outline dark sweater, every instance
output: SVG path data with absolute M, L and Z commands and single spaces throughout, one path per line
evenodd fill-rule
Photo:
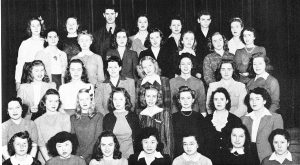
M 165 154 L 162 154 L 163 158 L 155 158 L 155 160 L 149 165 L 171 165 L 172 162 L 170 156 Z M 128 165 L 147 165 L 145 159 L 143 158 L 141 158 L 138 160 L 139 153 L 137 154 L 130 155 L 129 159 L 128 160 Z
M 253 161 L 252 157 L 250 153 L 250 150 L 249 153 L 245 152 L 245 154 L 239 155 L 240 154 L 235 155 L 228 150 L 224 153 L 224 156 L 223 165 L 255 165 Z
M 73 37 L 67 38 L 69 37 L 64 37 L 63 39 L 62 37 L 61 44 L 61 50 L 65 52 L 67 55 L 68 62 L 81 51 L 80 45 L 78 44 L 77 37 Z

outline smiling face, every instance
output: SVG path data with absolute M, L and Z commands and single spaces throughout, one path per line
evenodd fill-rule
M 263 57 L 257 57 L 253 59 L 253 69 L 256 74 L 257 75 L 261 75 L 265 73 L 266 71 L 266 65 L 265 61 Z
M 288 151 L 289 143 L 286 138 L 282 135 L 276 134 L 278 135 L 275 135 L 273 140 L 273 144 L 276 154 L 281 155 L 285 154 Z
M 161 37 L 159 32 L 153 32 L 150 34 L 150 38 L 151 46 L 155 48 L 159 48 L 161 43 L 162 38 Z
M 209 15 L 202 15 L 199 19 L 198 17 L 198 21 L 197 19 L 198 23 L 200 23 L 200 26 L 203 28 L 209 28 L 209 26 L 211 22 L 211 16 Z
M 100 146 L 104 157 L 112 157 L 114 152 L 115 147 L 115 143 L 114 142 L 113 137 L 109 136 L 110 137 L 102 137 L 101 140 Z
M 192 107 L 193 101 L 194 103 L 194 98 L 192 96 L 191 92 L 187 91 L 185 92 L 181 92 L 180 94 L 179 103 L 181 104 L 182 108 L 187 109 L 191 109 Z
M 243 33 L 243 38 L 246 45 L 250 45 L 254 44 L 255 37 L 253 32 L 251 31 L 245 30 Z
M 194 153 L 198 153 L 197 152 L 198 147 L 199 147 L 197 142 L 194 136 L 189 136 L 187 137 L 183 137 L 183 148 L 185 153 L 190 156 L 196 154 Z
M 8 104 L 8 113 L 11 119 L 16 120 L 20 119 L 22 114 L 22 108 L 19 102 L 17 101 L 10 101 Z
M 109 74 L 110 78 L 115 78 L 119 77 L 119 72 L 121 71 L 121 67 L 119 66 L 117 62 L 108 62 L 108 65 L 107 70 Z
M 65 159 L 70 157 L 72 152 L 72 142 L 69 140 L 66 141 L 62 143 L 56 143 L 56 147 L 57 151 L 61 158 Z
M 266 102 L 260 94 L 251 93 L 249 97 L 249 103 L 253 111 L 257 111 L 263 109 L 265 104 L 266 104 Z
M 240 22 L 232 22 L 231 25 L 231 31 L 233 36 L 238 37 L 241 35 L 241 32 L 243 29 Z
M 155 68 L 154 63 L 150 60 L 145 60 L 143 61 L 142 62 L 142 66 L 143 70 L 147 76 L 153 76 L 151 75 L 155 74 Z
M 106 8 L 105 13 L 103 13 L 104 18 L 106 19 L 106 23 L 109 24 L 114 24 L 118 15 L 117 11 L 116 13 L 115 10 L 111 9 L 107 9 Z
M 227 80 L 231 79 L 233 74 L 233 68 L 231 63 L 223 63 L 220 70 L 220 73 L 222 77 L 222 79 Z
M 123 110 L 125 109 L 126 99 L 124 95 L 124 93 L 120 92 L 115 92 L 113 95 L 113 104 L 116 110 Z
M 77 33 L 77 31 L 79 27 L 77 20 L 74 18 L 68 18 L 66 24 L 66 28 L 68 33 L 72 34 Z
M 55 31 L 52 31 L 48 32 L 46 40 L 47 43 L 48 41 L 48 45 L 51 46 L 57 46 L 59 39 L 59 38 L 56 32 Z
M 70 64 L 70 70 L 69 68 L 70 72 L 70 76 L 71 74 L 72 81 L 77 80 L 81 80 L 82 73 L 83 71 L 82 65 L 83 64 L 74 62 Z
M 223 35 L 217 34 L 213 36 L 212 37 L 212 42 L 214 49 L 218 51 L 223 50 L 224 44 L 224 40 L 222 36 Z
M 82 50 L 89 50 L 91 43 L 92 45 L 92 40 L 90 36 L 85 34 L 80 34 L 78 39 L 78 43 L 80 46 Z
M 139 17 L 137 22 L 137 26 L 140 32 L 141 31 L 146 31 L 148 27 L 148 23 L 149 25 L 148 20 L 145 16 L 140 16 L 142 17 Z
M 13 143 L 13 145 L 15 150 L 15 154 L 19 156 L 23 156 L 27 154 L 28 148 L 28 141 L 27 139 L 23 139 L 19 137 L 16 137 Z
M 182 58 L 180 62 L 180 66 L 179 67 L 181 71 L 182 74 L 191 74 L 192 64 L 192 62 L 190 58 Z
M 158 97 L 158 91 L 155 89 L 147 89 L 145 93 L 145 98 L 147 106 L 148 107 L 152 107 L 156 105 Z
M 224 96 L 224 93 L 218 92 L 216 93 L 215 94 L 213 100 L 215 108 L 217 109 L 215 110 L 225 110 L 226 104 L 228 103 L 228 99 L 227 101 L 225 94 Z
M 37 20 L 32 20 L 30 25 L 30 29 L 32 34 L 32 36 L 36 36 L 40 35 L 41 29 L 41 25 L 39 21 Z
M 153 154 L 156 150 L 158 143 L 157 139 L 153 136 L 148 137 L 150 138 L 144 139 L 142 140 L 142 144 L 144 152 L 146 152 L 148 154 Z
M 246 138 L 245 131 L 241 128 L 234 128 L 231 133 L 231 142 L 234 148 L 242 148 L 244 146 Z
M 91 108 L 91 104 L 92 100 L 91 102 L 91 97 L 89 93 L 83 92 L 84 93 L 79 93 L 78 95 L 78 99 L 80 107 L 81 107 L 82 111 L 87 112 L 89 112 L 87 111 Z
M 127 32 L 118 32 L 116 36 L 116 40 L 118 47 L 125 47 L 127 43 L 128 39 L 126 33 Z
M 32 72 L 31 70 L 32 74 L 31 72 L 33 79 L 33 81 L 42 81 L 43 77 L 44 79 L 45 71 L 44 66 L 40 65 L 36 65 L 32 67 Z
M 49 94 L 51 95 L 47 95 L 46 98 L 45 104 L 46 108 L 47 111 L 52 112 L 56 112 L 59 106 L 59 96 L 54 94 Z
M 193 46 L 195 42 L 195 37 L 193 33 L 187 32 L 189 33 L 185 33 L 182 40 L 182 45 L 183 43 L 184 48 L 191 48 L 189 49 L 193 48 Z
M 181 32 L 182 28 L 182 24 L 180 20 L 173 19 L 171 22 L 170 28 L 172 32 L 172 34 L 179 34 Z

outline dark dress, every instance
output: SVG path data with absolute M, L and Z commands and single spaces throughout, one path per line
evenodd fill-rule
M 226 165 L 255 165 L 253 161 L 252 162 L 252 157 L 250 153 L 249 151 L 249 153 L 245 152 L 245 154 L 231 153 L 228 149 L 224 154 L 224 159 L 223 164 Z
M 162 154 L 163 158 L 155 158 L 155 160 L 149 165 L 171 165 L 172 163 L 170 156 L 166 154 Z M 137 154 L 130 155 L 129 159 L 128 160 L 128 165 L 147 165 L 145 159 L 143 158 L 141 158 L 138 160 L 139 153 Z
M 33 158 L 33 161 L 31 165 L 41 165 L 40 161 L 35 158 Z M 10 159 L 10 158 L 6 160 L 1 164 L 4 165 L 13 165 Z
M 81 51 L 80 45 L 78 44 L 77 37 L 63 37 L 61 41 L 61 45 L 59 45 L 61 50 L 65 52 L 67 54 L 67 58 L 68 62 Z

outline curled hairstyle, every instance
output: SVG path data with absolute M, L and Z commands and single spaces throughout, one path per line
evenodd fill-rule
M 217 35 L 221 35 L 223 39 L 224 45 L 223 47 L 224 51 L 228 51 L 229 50 L 228 46 L 228 42 L 225 36 L 223 35 L 219 32 L 215 32 L 209 39 L 208 46 L 210 51 L 213 52 L 214 52 L 214 48 L 212 38 Z
M 140 99 L 141 105 L 142 108 L 146 108 L 147 107 L 146 98 L 146 91 L 149 90 L 153 90 L 157 91 L 157 100 L 156 104 L 158 107 L 162 107 L 163 103 L 163 97 L 162 90 L 160 90 L 156 87 L 152 85 L 147 85 L 146 87 L 141 89 L 141 95 Z
M 53 89 L 48 89 L 40 101 L 38 105 L 38 111 L 39 112 L 35 113 L 35 115 L 40 116 L 44 114 L 45 112 L 46 114 L 46 102 L 48 95 L 57 95 L 59 100 L 59 102 L 58 109 L 56 110 L 60 109 L 62 102 L 61 104 L 60 96 L 57 90 Z
M 161 30 L 157 28 L 152 28 L 154 29 L 150 29 L 149 32 L 148 36 L 147 36 L 144 44 L 146 48 L 149 48 L 147 49 L 151 48 L 150 35 L 153 33 L 158 32 L 161 38 L 161 42 L 160 45 L 161 47 L 164 43 L 164 36 Z
M 52 157 L 59 156 L 59 155 L 56 148 L 56 144 L 59 143 L 63 143 L 67 141 L 70 141 L 72 144 L 72 150 L 71 154 L 74 155 L 76 154 L 76 151 L 79 144 L 78 141 L 77 136 L 68 132 L 64 131 L 58 133 L 57 134 L 50 138 L 46 144 L 46 146 L 48 150 L 48 152 Z
M 122 68 L 122 59 L 121 61 L 120 57 L 116 56 L 109 56 L 111 57 L 107 57 L 106 63 L 108 64 L 110 62 L 117 62 L 120 68 L 121 66 Z M 107 66 L 108 68 L 108 65 Z
M 44 21 L 41 16 L 39 17 L 34 17 L 27 21 L 27 26 L 26 31 L 28 36 L 31 37 L 32 35 L 31 26 L 31 22 L 35 20 L 36 20 L 40 23 L 41 29 L 40 36 L 43 36 L 46 29 L 44 22 Z
M 244 24 L 242 19 L 238 17 L 234 17 L 229 20 L 230 26 L 233 22 L 237 22 L 240 23 L 242 29 L 243 27 L 244 29 Z
M 130 96 L 126 89 L 125 88 L 117 87 L 118 88 L 114 88 L 110 95 L 108 102 L 108 108 L 110 112 L 112 112 L 116 109 L 115 108 L 113 101 L 113 97 L 115 93 L 123 93 L 123 94 L 125 98 L 125 110 L 130 111 L 131 111 L 132 105 L 130 98 Z
M 254 54 L 253 54 L 251 58 L 250 59 L 248 66 L 247 71 L 249 74 L 249 76 L 247 77 L 251 78 L 255 78 L 256 74 L 254 71 L 253 66 L 253 62 L 255 58 L 257 58 L 262 57 L 264 60 L 266 66 L 265 69 L 266 72 L 270 73 L 273 69 L 272 65 L 269 63 L 271 62 L 270 59 L 271 58 L 269 58 L 261 52 L 259 52 Z
M 250 105 L 250 97 L 251 93 L 258 94 L 256 95 L 261 95 L 264 101 L 265 99 L 266 103 L 265 106 L 268 110 L 270 108 L 272 101 L 271 102 L 271 97 L 267 90 L 263 88 L 259 87 L 255 88 L 254 89 L 249 91 L 249 92 L 246 96 L 244 100 L 245 105 L 248 107 L 248 113 L 252 112 L 253 110 Z
M 177 107 L 178 107 L 179 111 L 182 107 L 182 106 L 180 102 L 180 94 L 184 92 L 189 92 L 191 95 L 193 99 L 195 99 L 196 93 L 196 92 L 187 86 L 181 86 L 178 88 L 178 92 L 175 96 L 175 98 L 173 98 L 175 102 Z M 192 104 L 193 107 L 195 102 L 195 100 Z
M 27 112 L 25 109 L 26 109 L 26 106 L 22 103 L 22 99 L 19 97 L 13 97 L 11 98 L 10 98 L 7 104 L 7 108 L 8 110 L 8 105 L 9 103 L 14 101 L 18 102 L 21 107 L 22 111 L 22 112 L 21 116 L 24 117 L 25 117 L 25 116 Z
M 147 14 L 140 14 L 142 15 L 138 15 L 138 17 L 134 20 L 136 20 L 135 23 L 136 26 L 134 28 L 134 32 L 135 34 L 139 32 L 138 24 L 138 20 L 142 17 L 145 17 L 146 18 L 148 22 L 147 31 L 149 31 L 150 23 L 150 22 L 149 18 Z
M 247 128 L 244 124 L 241 123 L 241 124 L 234 125 L 231 129 L 230 131 L 228 141 L 229 139 L 228 144 L 228 148 L 230 151 L 233 147 L 231 140 L 231 134 L 233 130 L 233 129 L 238 128 L 242 129 L 244 131 L 245 137 L 245 142 L 243 148 L 244 146 L 244 152 L 248 154 L 251 152 L 250 148 L 251 138 Z
M 194 42 L 192 46 L 192 49 L 195 51 L 197 44 L 196 37 L 194 32 L 190 30 L 188 30 L 184 32 L 181 36 L 179 42 L 179 46 L 178 46 L 180 51 L 181 50 L 185 47 L 184 46 L 182 42 L 185 35 L 189 33 L 193 34 L 194 38 Z
M 224 64 L 231 64 L 233 71 L 232 78 L 237 81 L 238 80 L 240 76 L 239 77 L 239 73 L 237 69 L 236 63 L 231 59 L 222 59 L 215 72 L 215 76 L 217 81 L 220 81 L 222 78 L 221 71 L 223 63 Z
M 280 135 L 284 136 L 284 137 L 287 141 L 289 144 L 291 140 L 291 137 L 288 131 L 283 129 L 276 129 L 272 131 L 268 138 L 268 140 L 270 144 L 273 151 L 275 151 L 275 149 L 273 143 L 274 138 L 276 135 Z
M 256 40 L 257 35 L 256 30 L 252 27 L 245 27 L 242 31 L 240 36 L 240 40 L 245 44 L 246 44 L 243 37 L 244 32 L 247 31 L 252 32 Z M 254 41 L 255 43 L 255 40 Z
M 170 19 L 170 21 L 169 25 L 171 25 L 172 21 L 175 20 L 179 20 L 183 26 L 183 22 L 184 24 L 182 17 L 179 15 L 174 15 L 176 16 L 172 16 Z
M 121 159 L 122 155 L 121 151 L 120 150 L 120 145 L 115 134 L 113 132 L 109 131 L 103 131 L 98 138 L 93 148 L 93 149 L 92 159 L 97 159 L 95 160 L 99 161 L 104 157 L 103 154 L 102 150 L 101 149 L 101 141 L 103 137 L 112 137 L 113 139 L 113 143 L 114 141 L 115 146 L 113 154 L 113 159 Z
M 137 138 L 137 146 L 138 150 L 136 151 L 140 152 L 143 151 L 143 147 L 142 142 L 144 139 L 147 139 L 151 136 L 155 137 L 158 142 L 158 144 L 156 150 L 157 151 L 162 152 L 164 147 L 163 143 L 162 143 L 160 138 L 159 135 L 157 128 L 153 127 L 146 127 L 142 128 Z
M 211 19 L 212 15 L 211 14 L 208 10 L 201 10 L 203 11 L 199 11 L 197 14 L 197 19 L 201 19 L 199 18 L 204 15 L 209 15 Z
M 118 47 L 117 38 L 117 34 L 121 32 L 124 32 L 126 35 L 127 40 L 126 47 L 128 49 L 131 47 L 132 43 L 132 42 L 129 38 L 129 34 L 127 30 L 123 28 L 119 28 L 121 29 L 117 29 L 114 34 L 112 43 L 111 44 L 112 48 L 117 49 Z
M 71 16 L 67 18 L 65 22 L 64 27 L 65 32 L 67 32 L 68 34 L 67 27 L 67 21 L 70 19 L 75 19 L 77 23 L 78 27 L 77 32 L 78 34 L 78 31 L 82 31 L 79 29 L 81 29 L 81 25 L 79 19 L 78 18 L 74 16 Z
M 42 80 L 42 81 L 47 83 L 49 82 L 49 78 L 45 69 L 45 67 L 44 63 L 40 60 L 35 60 L 31 62 L 29 68 L 28 73 L 28 77 L 26 79 L 26 83 L 30 83 L 33 82 L 34 79 L 32 73 L 33 67 L 38 66 L 43 66 L 44 70 L 44 76 Z
M 77 40 L 78 42 L 81 36 L 86 36 L 90 37 L 90 38 L 93 43 L 93 39 L 94 39 L 92 34 L 90 32 L 89 34 L 87 30 L 85 30 L 81 31 L 78 35 L 78 36 Z
M 112 4 L 108 4 L 110 5 L 106 5 L 104 8 L 103 13 L 107 12 L 105 11 L 109 9 L 116 11 L 114 12 L 118 13 L 118 11 L 117 6 L 116 6 Z
M 186 58 L 190 59 L 190 60 L 192 64 L 192 68 L 191 69 L 195 68 L 194 67 L 193 58 L 194 56 L 192 54 L 188 53 L 182 53 L 180 56 L 180 60 L 178 62 L 177 66 L 179 66 L 179 68 L 182 60 L 182 59 Z
M 216 108 L 214 102 L 214 97 L 216 93 L 222 93 L 224 94 L 227 101 L 228 101 L 225 107 L 225 109 L 229 111 L 231 107 L 231 102 L 230 95 L 226 89 L 222 87 L 217 88 L 215 91 L 212 92 L 211 98 L 210 96 L 209 108 L 214 111 L 216 110 Z
M 158 63 L 155 59 L 150 56 L 143 56 L 145 57 L 141 58 L 139 64 L 141 68 L 143 68 L 142 65 L 143 61 L 149 60 L 154 64 L 155 72 L 156 74 L 160 75 L 161 71 L 161 69 L 159 67 Z M 146 74 L 143 70 L 143 74 L 146 75 Z
M 64 77 L 65 83 L 66 83 L 70 82 L 72 79 L 70 72 L 70 65 L 73 63 L 77 63 L 81 64 L 82 68 L 82 72 L 81 79 L 84 83 L 89 83 L 87 72 L 86 68 L 85 67 L 83 62 L 79 59 L 72 59 L 69 63 L 67 69 L 66 68 L 65 79 Z
M 45 34 L 45 38 L 46 40 L 48 38 L 48 34 L 51 32 L 55 32 L 58 38 L 59 39 L 59 34 L 58 30 L 54 28 L 51 28 L 47 30 Z M 44 42 L 43 46 L 44 46 L 45 49 L 49 44 L 48 42 Z M 57 46 L 58 45 L 60 45 L 60 40 L 58 40 Z
M 10 156 L 12 156 L 16 154 L 14 146 L 15 139 L 18 137 L 22 139 L 27 139 L 28 145 L 27 153 L 28 155 L 31 151 L 32 147 L 32 139 L 30 137 L 29 133 L 26 131 L 22 132 L 19 132 L 13 135 L 11 139 L 9 141 L 7 145 L 8 149 L 8 152 Z
M 88 111 L 88 116 L 89 118 L 93 118 L 95 116 L 96 112 L 95 107 L 95 103 L 93 97 L 93 93 L 91 93 L 91 88 L 89 89 L 82 88 L 84 89 L 80 89 L 77 95 L 76 108 L 75 114 L 76 118 L 76 119 L 80 119 L 82 114 L 82 109 L 79 102 L 79 96 L 81 93 L 85 93 L 89 94 L 91 103 L 91 106 Z

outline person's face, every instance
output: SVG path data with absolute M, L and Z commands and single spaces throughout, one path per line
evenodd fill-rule
M 113 103 L 116 110 L 123 110 L 125 109 L 126 99 L 123 93 L 121 92 L 115 92 L 113 95 Z
M 91 43 L 92 45 L 92 40 L 90 36 L 88 35 L 80 35 L 80 37 L 78 39 L 78 43 L 80 46 L 82 50 L 89 50 Z
M 263 57 L 257 57 L 253 59 L 253 66 L 254 72 L 257 74 L 255 75 L 260 75 L 266 72 L 266 65 L 265 61 Z
M 11 119 L 16 120 L 20 119 L 22 114 L 22 108 L 18 101 L 12 101 L 8 103 L 8 113 Z
M 49 46 L 56 46 L 58 44 L 59 38 L 56 32 L 54 31 L 52 31 L 48 33 L 47 36 L 46 41 L 48 42 Z
M 183 137 L 183 147 L 184 151 L 187 155 L 191 155 L 189 156 L 196 154 L 194 153 L 198 153 L 197 152 L 198 147 L 199 147 L 197 142 L 194 136 L 189 136 L 187 137 Z
M 233 68 L 231 63 L 223 63 L 221 67 L 220 71 L 222 78 L 222 79 L 227 80 L 231 79 L 233 74 Z
M 80 93 L 78 96 L 78 98 L 79 104 L 82 110 L 85 111 L 90 109 L 91 107 L 91 97 L 89 93 L 83 92 L 85 93 Z
M 144 139 L 142 140 L 142 144 L 144 152 L 146 152 L 148 154 L 152 154 L 156 151 L 158 143 L 157 139 L 153 136 L 148 137 L 150 138 Z
M 180 95 L 179 101 L 182 107 L 183 108 L 188 109 L 192 108 L 192 105 L 194 101 L 194 97 L 193 99 L 191 92 L 187 91 L 185 92 L 181 92 Z
M 151 76 L 151 75 L 155 74 L 155 67 L 152 61 L 150 60 L 145 60 L 142 62 L 142 66 L 143 70 L 147 76 Z
M 244 130 L 241 128 L 234 128 L 231 133 L 231 142 L 234 148 L 242 148 L 244 146 L 246 138 Z
M 107 157 L 112 157 L 114 152 L 115 146 L 115 144 L 113 140 L 113 137 L 109 136 L 110 137 L 103 137 L 101 138 L 101 142 L 100 144 L 101 150 L 104 156 Z
M 42 81 L 42 78 L 43 80 L 45 74 L 45 70 L 43 66 L 41 65 L 35 65 L 37 66 L 33 66 L 32 69 L 32 73 L 33 81 Z
M 250 45 L 254 44 L 255 37 L 253 32 L 245 30 L 243 33 L 243 38 L 246 45 Z
M 266 102 L 260 94 L 251 93 L 249 97 L 249 101 L 250 105 L 253 110 L 253 111 L 257 111 L 262 109 L 266 103 Z
M 82 65 L 79 63 L 71 63 L 70 66 L 70 73 L 72 80 L 81 80 L 81 78 L 83 70 Z
M 56 149 L 59 155 L 63 158 L 69 158 L 71 156 L 72 150 L 72 142 L 69 140 L 66 141 L 62 143 L 56 143 Z
M 273 140 L 273 144 L 276 154 L 281 155 L 285 154 L 288 151 L 289 143 L 286 138 L 282 135 L 276 134 L 278 135 L 275 135 Z
M 232 22 L 231 25 L 231 31 L 233 36 L 238 37 L 240 36 L 241 32 L 243 29 L 240 22 Z
M 54 94 L 49 94 L 51 95 L 47 95 L 46 98 L 45 104 L 46 108 L 46 110 L 50 112 L 54 112 L 57 111 L 59 104 L 59 96 Z
M 223 50 L 224 42 L 224 41 L 223 37 L 219 34 L 215 35 L 212 37 L 212 43 L 215 50 Z
M 127 43 L 128 38 L 127 37 L 126 32 L 118 32 L 116 37 L 116 41 L 119 47 L 125 47 Z
M 211 24 L 211 19 L 210 15 L 203 15 L 199 18 L 198 19 L 198 23 L 200 23 L 200 26 L 203 28 L 209 28 L 210 22 Z
M 155 106 L 158 98 L 158 91 L 154 89 L 149 89 L 147 90 L 146 90 L 145 94 L 145 98 L 147 106 L 150 107 L 151 107 Z
M 159 48 L 161 43 L 162 38 L 161 37 L 159 32 L 154 32 L 150 34 L 150 38 L 151 46 L 155 48 Z
M 172 34 L 179 34 L 181 32 L 182 28 L 182 24 L 180 20 L 175 20 L 175 19 L 171 21 L 170 30 L 171 28 Z
M 40 35 L 41 29 L 41 25 L 39 21 L 37 20 L 32 20 L 30 25 L 30 29 L 33 36 L 35 36 Z
M 192 48 L 194 44 L 195 40 L 195 37 L 193 33 L 185 33 L 182 40 L 182 45 L 183 43 L 184 48 Z
M 109 74 L 109 75 L 111 78 L 115 78 L 119 76 L 119 72 L 121 71 L 121 67 L 119 66 L 117 62 L 108 62 L 108 65 L 107 70 Z
M 66 24 L 66 28 L 68 33 L 72 34 L 77 33 L 77 31 L 79 27 L 77 20 L 74 18 L 68 18 Z
M 105 13 L 103 13 L 104 18 L 106 19 L 106 23 L 110 24 L 114 24 L 116 19 L 118 15 L 117 11 L 116 13 L 115 10 L 111 9 L 107 9 L 106 8 Z
M 137 26 L 138 26 L 139 31 L 146 31 L 148 27 L 148 19 L 146 17 L 142 16 L 138 18 Z
M 28 148 L 28 141 L 27 139 L 23 139 L 19 137 L 16 137 L 13 143 L 13 145 L 15 150 L 15 154 L 19 156 L 23 156 L 27 154 Z
M 215 94 L 213 100 L 216 110 L 224 110 L 228 101 L 225 96 L 224 93 L 218 92 L 216 93 Z
M 180 67 L 179 65 L 181 72 L 181 73 L 186 74 L 190 74 L 191 72 L 192 66 L 192 62 L 190 58 L 184 58 L 182 59 L 181 59 L 180 63 Z

